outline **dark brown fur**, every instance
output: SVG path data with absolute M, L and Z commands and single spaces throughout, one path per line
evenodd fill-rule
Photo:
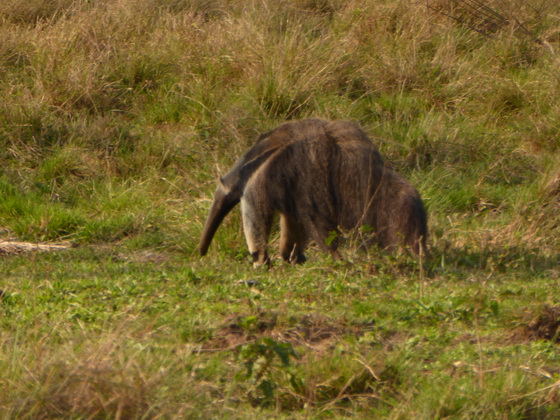
M 358 126 L 350 122 L 311 119 L 284 124 L 263 135 L 221 180 L 201 238 L 200 251 L 202 255 L 206 253 L 215 232 L 224 217 L 241 200 L 244 231 L 255 265 L 268 263 L 267 245 L 274 214 L 279 212 L 281 225 L 280 254 L 284 260 L 296 263 L 305 261 L 304 251 L 310 239 L 314 240 L 320 248 L 338 258 L 338 239 L 327 241 L 330 235 L 341 230 L 353 230 L 361 226 L 368 226 L 373 229 L 368 243 L 377 243 L 380 247 L 391 249 L 400 244 L 410 247 L 418 255 L 425 249 L 427 230 L 426 214 L 419 194 L 407 180 L 386 166 L 377 149 Z

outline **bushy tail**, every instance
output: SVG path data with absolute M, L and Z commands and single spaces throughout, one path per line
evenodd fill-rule
M 409 234 L 407 239 L 407 243 L 412 249 L 415 254 L 425 256 L 426 254 L 426 246 L 428 233 L 427 222 L 427 215 L 421 198 L 418 195 L 411 204 L 409 225 L 412 230 Z

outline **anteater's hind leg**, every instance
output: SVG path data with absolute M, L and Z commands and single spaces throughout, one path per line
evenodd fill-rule
M 294 264 L 304 263 L 306 259 L 304 252 L 306 248 L 308 240 L 303 226 L 287 216 L 281 213 L 280 218 L 280 226 L 281 230 L 280 241 L 280 253 L 284 261 Z

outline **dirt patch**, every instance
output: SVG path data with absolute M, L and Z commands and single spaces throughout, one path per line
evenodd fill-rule
M 118 253 L 114 258 L 119 261 L 126 262 L 130 262 L 138 264 L 152 264 L 157 265 L 165 263 L 169 260 L 169 256 L 166 254 L 161 252 L 146 250 L 139 251 L 133 251 L 126 254 L 122 253 Z
M 275 340 L 315 348 L 328 346 L 344 336 L 361 336 L 373 326 L 370 324 L 358 325 L 350 324 L 345 321 L 334 320 L 328 317 L 320 315 L 306 315 L 299 319 L 293 320 L 294 326 L 287 328 L 278 327 L 277 316 L 269 314 L 261 314 L 257 316 L 236 315 L 230 318 L 218 329 L 213 338 L 206 342 L 203 347 L 202 351 L 215 351 L 232 349 L 253 341 L 260 337 L 269 337 Z
M 511 340 L 514 342 L 523 342 L 537 340 L 550 340 L 557 343 L 560 343 L 560 306 L 553 306 L 545 305 L 535 313 L 526 316 L 526 324 L 518 327 L 514 329 L 511 335 Z
M 203 346 L 202 351 L 214 351 L 232 349 L 236 347 L 247 343 L 254 340 L 257 336 L 270 335 L 270 331 L 276 326 L 276 317 L 271 315 L 259 314 L 258 316 L 248 315 L 235 315 L 226 319 L 222 326 L 219 327 L 213 338 L 206 342 Z
M 468 333 L 464 333 L 464 334 L 459 335 L 452 340 L 451 343 L 455 345 L 458 345 L 463 343 L 474 344 L 478 343 L 478 340 L 476 336 L 472 334 Z
M 38 251 L 45 252 L 55 251 L 65 249 L 72 247 L 74 245 L 67 243 L 39 243 L 23 242 L 7 240 L 0 240 L 0 255 L 11 255 L 23 253 L 28 252 Z
M 307 315 L 299 321 L 295 327 L 277 332 L 277 337 L 282 340 L 296 344 L 305 345 L 310 345 L 322 343 L 333 339 L 337 339 L 346 335 L 359 336 L 364 333 L 364 326 L 360 325 L 351 325 L 344 321 L 336 321 L 324 316 L 316 315 Z

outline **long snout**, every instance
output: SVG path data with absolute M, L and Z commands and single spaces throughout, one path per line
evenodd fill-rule
M 221 186 L 216 191 L 212 205 L 202 233 L 199 245 L 199 251 L 202 256 L 206 254 L 213 238 L 219 226 L 225 217 L 240 200 L 239 198 L 230 193 L 225 192 Z

